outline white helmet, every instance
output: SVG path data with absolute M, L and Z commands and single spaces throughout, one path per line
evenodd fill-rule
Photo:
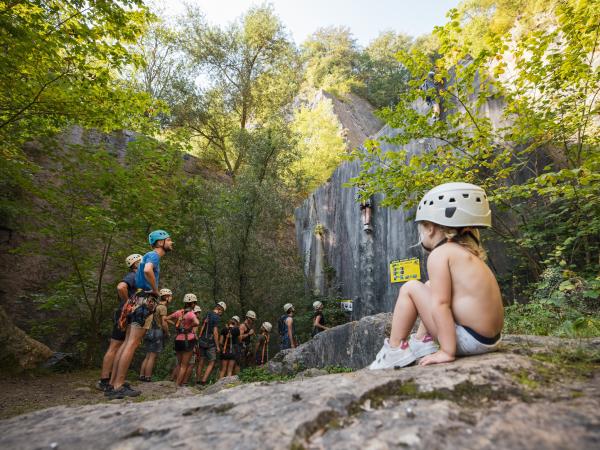
M 312 306 L 314 307 L 312 308 L 316 310 L 322 307 L 323 306 L 322 302 L 318 301 L 314 301 L 316 302 L 313 302 Z
M 291 303 L 287 303 L 283 306 L 284 312 L 286 312 L 287 313 L 290 309 L 295 310 L 293 305 Z
M 226 303 L 222 301 L 217 303 L 217 306 L 221 307 L 224 310 L 222 311 L 226 311 Z
M 255 312 L 251 310 L 249 310 L 246 314 L 246 318 L 250 318 L 251 319 L 256 320 L 257 316 Z
M 272 328 L 272 324 L 268 322 L 264 322 L 262 325 L 262 329 L 263 328 L 269 333 L 271 332 Z
M 197 302 L 197 298 L 195 294 L 191 293 L 187 293 L 189 294 L 185 294 L 184 297 L 183 302 L 186 303 L 192 303 Z
M 240 319 L 239 316 L 235 315 L 231 317 L 231 320 L 235 320 L 238 324 L 240 323 Z
M 139 254 L 130 254 L 126 259 L 126 265 L 130 268 L 132 267 L 134 263 L 141 261 L 143 257 Z
M 170 289 L 164 288 L 159 291 L 159 296 L 161 296 L 172 295 L 172 291 Z
M 196 305 L 193 310 L 194 313 L 198 313 L 203 311 L 202 310 L 200 306 Z
M 485 191 L 478 186 L 467 183 L 457 182 L 455 183 L 447 183 L 437 186 L 426 193 L 417 208 L 415 222 L 427 221 L 437 224 L 454 228 L 467 227 L 491 227 L 491 213 Z

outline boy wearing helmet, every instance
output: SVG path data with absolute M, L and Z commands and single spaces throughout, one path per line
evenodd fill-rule
M 152 322 L 143 326 L 147 330 L 144 338 L 144 342 L 147 353 L 141 367 L 139 381 L 150 382 L 157 355 L 162 352 L 165 338 L 168 337 L 167 308 L 172 299 L 172 290 L 164 288 L 159 291 L 160 296 L 159 303 L 154 312 Z
M 369 368 L 373 370 L 406 366 L 422 356 L 421 365 L 441 363 L 453 361 L 457 355 L 472 355 L 493 351 L 500 341 L 504 315 L 500 289 L 492 271 L 485 263 L 485 251 L 480 244 L 478 228 L 491 227 L 491 213 L 485 192 L 480 187 L 465 183 L 447 183 L 430 190 L 418 205 L 416 219 L 418 225 L 421 245 L 430 253 L 427 263 L 429 282 L 424 284 L 415 280 L 405 283 L 400 291 L 393 314 L 391 334 Z M 418 316 L 422 319 L 417 333 L 409 338 L 409 334 Z M 440 349 L 433 343 L 434 338 L 439 341 Z
M 238 316 L 233 316 L 228 322 L 226 327 L 221 330 L 220 337 L 221 351 L 220 356 L 221 362 L 221 366 L 218 378 L 220 379 L 224 377 L 233 375 L 234 370 L 239 353 L 240 324 L 240 320 Z
M 175 328 L 176 326 L 175 348 L 179 369 L 177 375 L 176 384 L 177 388 L 183 386 L 186 376 L 189 362 L 192 356 L 193 351 L 196 345 L 196 336 L 193 329 L 199 325 L 199 321 L 194 311 L 197 302 L 197 298 L 195 294 L 189 293 L 184 296 L 183 302 L 184 304 L 184 309 L 179 310 L 168 316 L 167 321 L 173 324 L 172 320 L 176 320 Z
M 313 325 L 312 336 L 314 336 L 322 331 L 329 329 L 329 328 L 325 326 L 326 322 L 323 313 L 323 304 L 319 301 L 315 301 L 313 304 L 314 313 L 313 318 Z
M 146 328 L 152 319 L 152 312 L 144 304 L 134 310 L 127 318 L 128 324 L 125 343 L 120 349 L 115 361 L 116 367 L 111 376 L 110 384 L 113 388 L 105 393 L 111 399 L 138 395 L 142 392 L 130 388 L 125 382 L 127 373 L 135 352 L 146 332 Z M 136 295 L 149 295 L 159 298 L 159 290 L 160 258 L 173 249 L 173 243 L 169 233 L 163 230 L 155 230 L 148 235 L 148 242 L 154 249 L 144 255 L 136 271 L 135 282 L 138 291 Z
M 208 379 L 215 365 L 217 353 L 220 353 L 219 330 L 218 328 L 221 316 L 227 308 L 225 302 L 221 301 L 216 304 L 213 310 L 208 312 L 204 319 L 199 335 L 198 343 L 199 347 L 200 359 L 196 374 L 196 379 L 199 379 L 206 361 L 209 362 L 200 381 L 201 385 L 206 385 Z
M 268 350 L 270 338 L 270 333 L 272 329 L 272 325 L 268 322 L 264 322 L 261 326 L 257 340 L 257 343 L 255 349 L 255 361 L 257 366 L 263 365 L 269 360 Z
M 113 317 L 113 327 L 109 346 L 103 359 L 101 374 L 101 378 L 97 384 L 97 388 L 103 391 L 107 390 L 109 385 L 111 373 L 115 359 L 119 349 L 124 341 L 126 336 L 125 331 L 121 330 L 118 325 L 118 321 L 121 315 L 121 311 L 125 303 L 136 291 L 135 276 L 137 268 L 143 257 L 139 254 L 132 254 L 127 257 L 125 261 L 129 271 L 117 285 L 117 291 L 119 302 L 119 307 L 115 311 Z
M 291 348 L 295 348 L 298 344 L 297 338 L 296 337 L 293 316 L 295 312 L 295 308 L 291 303 L 287 303 L 283 307 L 285 314 L 280 317 L 279 322 L 280 345 L 280 349 L 283 350 Z

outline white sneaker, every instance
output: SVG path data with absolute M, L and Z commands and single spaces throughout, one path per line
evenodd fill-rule
M 389 342 L 384 342 L 384 345 L 378 354 L 374 362 L 369 365 L 369 370 L 376 370 L 407 366 L 416 360 L 416 358 L 413 354 L 409 346 L 407 341 L 403 341 L 400 347 L 396 348 L 389 346 Z
M 411 350 L 416 359 L 421 358 L 430 354 L 437 352 L 439 348 L 431 335 L 427 334 L 425 336 L 421 341 L 416 338 L 416 334 L 411 334 L 408 342 Z

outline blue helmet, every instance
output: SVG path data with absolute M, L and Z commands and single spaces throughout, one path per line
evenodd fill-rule
M 153 246 L 157 242 L 155 241 L 163 240 L 170 237 L 170 235 L 167 231 L 161 230 L 155 230 L 150 233 L 148 239 L 150 245 Z

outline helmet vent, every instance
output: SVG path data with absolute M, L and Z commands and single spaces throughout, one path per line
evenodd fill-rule
M 476 197 L 476 202 L 481 202 L 481 198 L 480 197 Z
M 442 195 L 438 196 L 439 201 L 440 200 L 443 200 L 444 196 Z
M 420 210 L 422 207 L 423 206 L 419 206 L 418 209 Z
M 433 205 L 433 203 L 435 202 L 431 201 L 430 200 L 429 205 Z
M 454 217 L 453 216 L 457 208 L 455 207 L 449 207 L 445 209 L 445 216 L 448 218 Z
M 449 202 L 456 202 L 455 198 L 451 198 L 450 197 Z
M 469 194 L 468 193 L 464 193 L 461 195 L 465 198 L 468 198 L 469 196 Z

